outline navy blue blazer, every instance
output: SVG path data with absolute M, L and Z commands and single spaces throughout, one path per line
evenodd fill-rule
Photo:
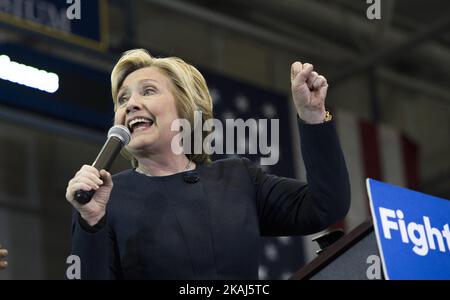
M 258 279 L 260 236 L 291 235 L 301 235 L 314 233 L 324 229 L 345 216 L 348 211 L 350 202 L 350 191 L 347 171 L 333 121 L 317 125 L 299 124 L 302 143 L 301 148 L 307 172 L 307 184 L 296 180 L 267 174 L 249 160 L 242 158 L 227 159 L 198 165 L 196 170 L 201 180 L 195 183 L 187 183 L 183 178 L 185 172 L 167 176 L 149 177 L 130 169 L 113 176 L 114 187 L 108 204 L 106 217 L 96 226 L 90 227 L 76 213 L 73 222 L 73 242 L 72 253 L 81 257 L 81 279 Z

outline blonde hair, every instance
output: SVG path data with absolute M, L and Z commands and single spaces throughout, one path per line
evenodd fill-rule
M 118 93 L 126 77 L 133 72 L 139 69 L 147 67 L 156 67 L 166 75 L 170 80 L 172 84 L 172 92 L 176 101 L 176 109 L 180 118 L 188 120 L 193 131 L 194 127 L 194 112 L 199 110 L 202 114 L 202 124 L 207 120 L 213 118 L 212 104 L 212 100 L 205 80 L 201 73 L 193 66 L 178 57 L 170 57 L 160 58 L 152 57 L 150 53 L 144 49 L 134 49 L 125 52 L 113 68 L 111 75 L 111 88 L 114 105 L 114 111 L 116 111 L 118 106 Z M 187 158 L 196 163 L 210 162 L 209 155 L 205 153 L 202 146 L 202 154 L 186 154 Z M 122 155 L 131 161 L 133 167 L 137 167 L 138 163 L 136 159 L 124 148 L 122 151 Z M 210 132 L 206 131 L 202 131 L 202 141 Z M 192 148 L 190 153 L 194 153 L 194 144 L 192 139 Z

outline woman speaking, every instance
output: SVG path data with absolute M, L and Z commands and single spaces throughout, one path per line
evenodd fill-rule
M 112 93 L 115 109 L 115 124 L 127 126 L 131 133 L 130 143 L 122 150 L 132 163 L 132 168 L 112 176 L 107 172 L 85 164 L 68 183 L 66 198 L 74 208 L 72 254 L 80 256 L 81 279 L 258 279 L 260 236 L 293 235 L 311 234 L 324 229 L 346 215 L 350 202 L 348 174 L 331 115 L 325 110 L 325 101 L 328 85 L 326 79 L 313 70 L 313 64 L 295 62 L 291 68 L 292 97 L 298 114 L 298 124 L 302 142 L 301 147 L 307 173 L 307 183 L 267 174 L 246 158 L 237 158 L 211 161 L 206 153 L 177 153 L 172 150 L 172 140 L 180 133 L 172 129 L 172 123 L 184 118 L 193 124 L 194 112 L 201 112 L 203 122 L 212 118 L 212 101 L 204 78 L 196 68 L 176 57 L 155 58 L 142 48 L 125 52 L 114 68 L 111 75 Z M 83 206 L 74 200 L 74 192 L 80 190 L 96 190 L 91 201 Z

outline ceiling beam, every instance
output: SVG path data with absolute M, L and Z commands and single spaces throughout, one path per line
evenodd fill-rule
M 335 84 L 339 83 L 349 78 L 386 61 L 386 60 L 395 58 L 406 53 L 410 53 L 412 48 L 413 49 L 442 32 L 450 27 L 450 15 L 442 19 L 437 21 L 429 27 L 407 40 L 396 46 L 392 47 L 376 52 L 376 53 L 365 58 L 355 65 L 350 67 L 331 77 L 330 81 L 331 81 Z
M 221 13 L 187 2 L 176 0 L 146 0 L 146 2 L 175 11 L 181 14 L 190 16 L 197 19 L 237 32 L 241 33 L 288 50 L 299 53 L 306 54 L 312 57 L 319 57 L 324 60 L 333 61 L 349 59 L 355 59 L 354 55 L 351 51 L 340 49 L 341 50 L 333 49 L 333 51 L 322 48 L 317 48 L 312 45 L 303 43 L 299 40 L 280 33 L 225 14 Z

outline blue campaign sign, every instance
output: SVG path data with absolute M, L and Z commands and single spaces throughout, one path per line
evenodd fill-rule
M 367 186 L 374 225 L 386 279 L 450 279 L 450 232 L 449 228 L 450 214 L 450 201 L 384 183 L 371 179 L 367 179 Z

